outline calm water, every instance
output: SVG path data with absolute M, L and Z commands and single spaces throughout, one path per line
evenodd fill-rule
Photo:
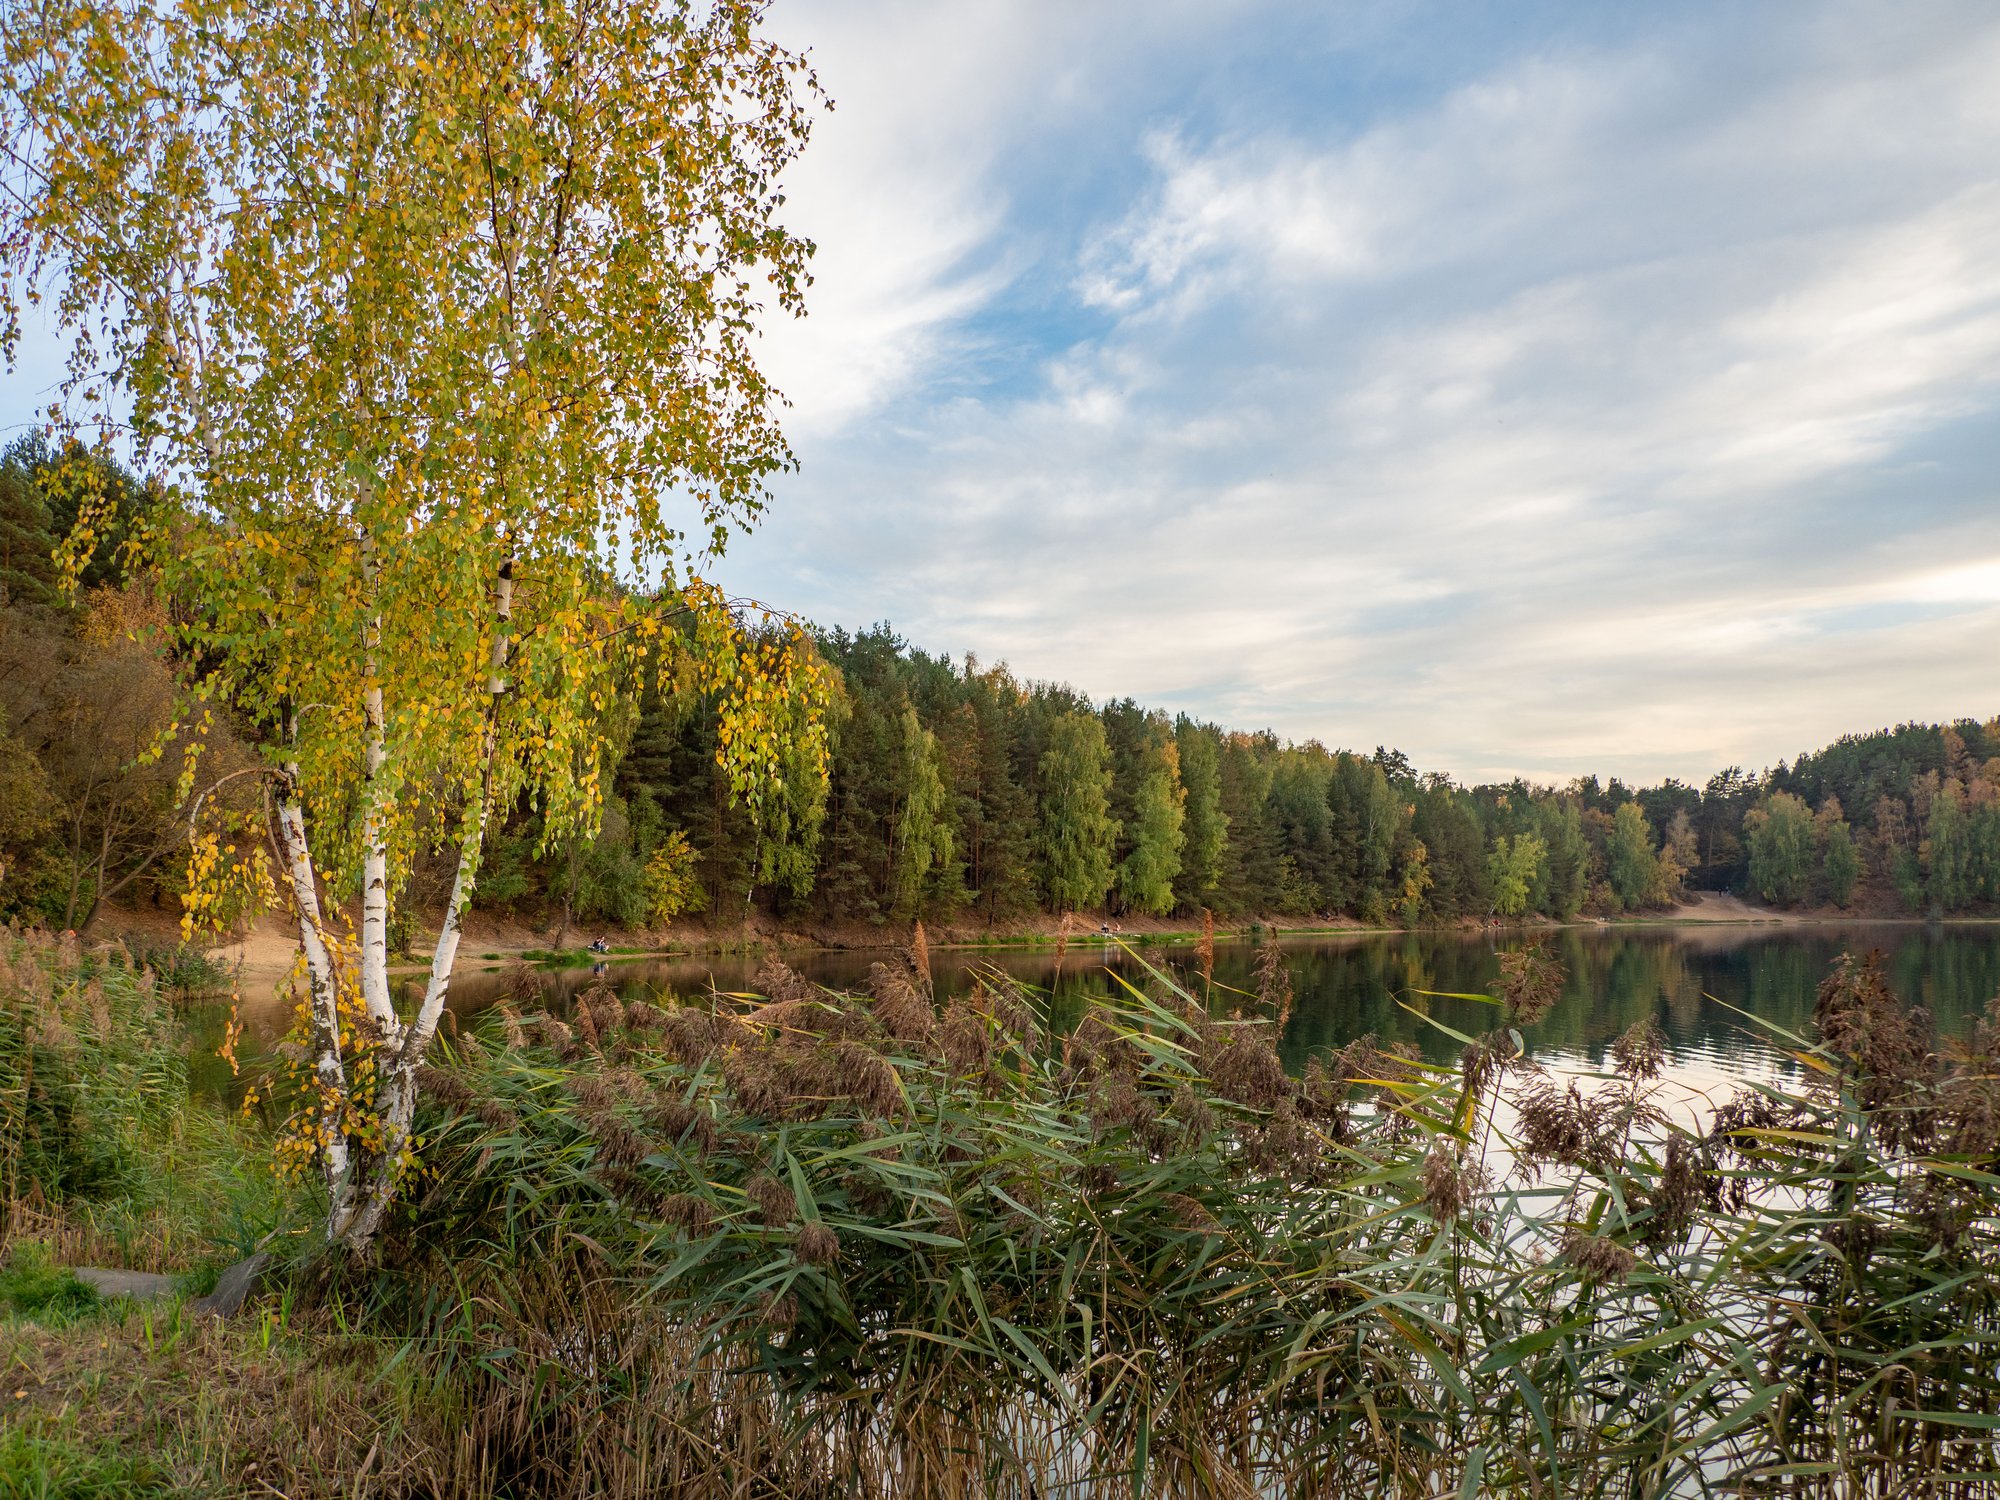
M 1896 992 L 1931 1011 L 1940 1035 L 1962 1034 L 2000 988 L 2000 925 L 1855 924 L 1842 926 L 1672 926 L 1563 930 L 1549 940 L 1570 973 L 1563 998 L 1527 1039 L 1537 1057 L 1565 1068 L 1595 1069 L 1613 1039 L 1648 1012 L 1658 1016 L 1672 1049 L 1668 1076 L 1692 1096 L 1720 1098 L 1741 1081 L 1791 1070 L 1780 1044 L 1736 1012 L 1747 1012 L 1794 1031 L 1806 1031 L 1817 985 L 1840 952 L 1880 950 Z M 1495 1024 L 1492 1008 L 1467 1001 L 1423 1000 L 1418 991 L 1487 992 L 1494 986 L 1499 951 L 1520 938 L 1422 932 L 1282 939 L 1297 998 L 1281 1046 L 1287 1065 L 1296 1072 L 1311 1056 L 1368 1034 L 1414 1043 L 1436 1061 L 1455 1059 L 1459 1045 L 1403 1007 L 1406 1002 L 1463 1033 L 1478 1034 Z M 963 990 L 978 969 L 993 966 L 1053 995 L 1059 1025 L 1089 998 L 1113 993 L 1117 974 L 1141 985 L 1146 966 L 1190 967 L 1188 946 L 1152 945 L 1133 953 L 1093 942 L 1072 944 L 1059 969 L 1053 951 L 934 951 L 933 974 L 940 996 Z M 628 999 L 748 991 L 760 959 L 726 957 L 609 964 L 605 977 Z M 832 988 L 860 988 L 879 951 L 788 954 L 786 960 L 808 978 Z M 1215 968 L 1218 984 L 1253 992 L 1256 943 L 1219 943 Z M 465 1019 L 498 999 L 502 981 L 484 973 L 463 975 L 455 986 L 453 1010 Z M 591 983 L 589 968 L 549 972 L 559 997 Z M 268 1039 L 268 1029 L 252 1025 L 252 1047 Z

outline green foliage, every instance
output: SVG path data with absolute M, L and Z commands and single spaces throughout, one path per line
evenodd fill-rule
M 1616 810 L 1607 849 L 1607 871 L 1611 890 L 1623 909 L 1636 909 L 1652 899 L 1658 883 L 1658 868 L 1652 833 L 1642 809 L 1635 803 L 1627 802 Z
M 1090 909 L 1100 905 L 1112 884 L 1112 852 L 1121 827 L 1109 814 L 1112 782 L 1107 741 L 1101 724 L 1094 715 L 1071 711 L 1056 718 L 1050 730 L 1049 745 L 1039 763 L 1041 829 L 1039 834 L 1040 880 L 1047 903 L 1056 910 Z
M 1590 849 L 1584 833 L 1579 805 L 1571 798 L 1549 799 L 1536 804 L 1538 829 L 1547 849 L 1547 883 L 1538 908 L 1565 921 L 1582 909 L 1588 886 Z
M 131 559 L 128 545 L 156 499 L 107 453 L 74 442 L 58 447 L 36 432 L 15 440 L 0 455 L 0 608 L 55 608 L 66 604 L 71 582 L 85 589 L 121 586 L 129 579 Z M 89 536 L 71 539 L 80 516 L 89 517 Z M 74 552 L 59 566 L 58 552 Z
M 123 1455 L 112 1446 L 88 1448 L 56 1438 L 38 1436 L 23 1426 L 0 1430 L 0 1500 L 168 1500 L 186 1494 L 155 1461 Z
M 557 897 L 567 902 L 575 920 L 639 925 L 648 918 L 646 870 L 633 846 L 630 823 L 622 803 L 612 798 L 606 802 L 593 836 L 573 842 L 550 878 L 550 888 Z
M 417 1069 L 441 1019 L 490 823 L 532 807 L 548 849 L 591 840 L 562 866 L 569 901 L 623 921 L 643 915 L 639 862 L 619 830 L 598 827 L 625 712 L 646 673 L 683 678 L 715 702 L 719 779 L 757 828 L 784 821 L 785 782 L 823 759 L 826 674 L 796 625 L 750 622 L 698 570 L 762 510 L 770 477 L 792 464 L 755 346 L 765 302 L 800 313 L 811 247 L 781 224 L 778 179 L 803 146 L 816 87 L 804 59 L 766 37 L 756 0 L 619 0 L 593 7 L 295 5 L 246 9 L 223 0 L 134 8 L 61 0 L 0 19 L 7 82 L 0 109 L 8 192 L 0 196 L 0 302 L 11 330 L 27 300 L 52 308 L 72 359 L 51 417 L 70 428 L 115 410 L 170 503 L 142 539 L 163 593 L 192 728 L 183 781 L 198 768 L 199 731 L 224 719 L 252 734 L 272 813 L 250 838 L 198 831 L 185 900 L 190 924 L 226 919 L 225 893 L 285 889 L 306 951 L 314 1090 L 298 1121 L 329 1189 L 329 1227 L 363 1250 L 403 1173 Z M 421 854 L 445 849 L 453 867 L 423 999 L 405 1021 L 387 975 L 396 910 Z M 105 534 L 110 507 L 101 493 L 82 502 L 65 553 L 75 572 Z M 352 946 L 326 920 L 321 883 L 360 905 Z M 351 968 L 368 1027 L 357 1032 L 340 1007 Z M 616 581 L 658 580 L 650 598 Z
M 1836 816 L 1823 820 L 1821 837 L 1823 850 L 1821 877 L 1826 898 L 1835 906 L 1846 907 L 1862 872 L 1861 858 L 1848 823 L 1837 815 L 1837 801 L 1834 805 Z
M 1420 919 L 1424 909 L 1426 893 L 1431 889 L 1434 879 L 1430 868 L 1428 848 L 1420 839 L 1411 839 L 1404 847 L 1398 862 L 1400 885 L 1396 909 L 1397 918 L 1406 926 L 1414 926 Z
M 1657 856 L 1655 897 L 1662 905 L 1677 900 L 1685 894 L 1687 876 L 1699 864 L 1699 848 L 1692 818 L 1685 807 L 1676 807 L 1669 816 Z
M 1975 890 L 1975 855 L 1962 790 L 1956 780 L 1946 781 L 1931 804 L 1928 837 L 1922 847 L 1926 878 L 1925 890 L 1933 909 L 1940 912 L 1961 910 L 1970 902 Z
M 1788 793 L 1776 792 L 1748 814 L 1744 822 L 1752 886 L 1762 899 L 1780 904 L 1796 904 L 1810 897 L 1817 863 L 1812 815 L 1802 800 Z
M 152 979 L 119 966 L 86 972 L 73 957 L 45 940 L 0 936 L 0 1198 L 99 1199 L 132 1192 L 145 1181 L 158 1145 L 176 1126 L 187 1085 L 186 1061 L 174 1043 L 174 1018 Z
M 1184 718 L 1177 724 L 1176 741 L 1185 796 L 1181 868 L 1174 885 L 1179 904 L 1190 908 L 1213 904 L 1229 834 L 1229 819 L 1222 805 L 1219 735 L 1212 727 L 1200 725 Z
M 132 950 L 132 961 L 142 970 L 150 970 L 158 986 L 172 998 L 186 1000 L 228 992 L 231 970 L 208 952 L 194 945 L 182 942 L 150 947 L 140 946 Z
M 1489 860 L 1489 880 L 1495 913 L 1502 916 L 1521 916 L 1528 911 L 1532 893 L 1545 877 L 1547 852 L 1540 837 L 1532 833 L 1523 833 L 1511 839 L 1503 836 L 1497 840 Z
M 649 856 L 645 868 L 643 887 L 648 915 L 652 921 L 664 925 L 685 913 L 700 910 L 706 899 L 696 873 L 696 853 L 682 830 L 676 829 L 667 834 Z
M 24 462 L 18 444 L 0 455 L 0 606 L 54 606 L 60 599 L 54 555 L 57 540 L 49 507 L 42 494 L 31 462 Z
M 896 915 L 908 917 L 923 909 L 925 894 L 935 875 L 950 866 L 955 842 L 947 814 L 947 794 L 936 737 L 921 725 L 913 708 L 905 708 L 899 723 L 899 748 L 892 839 Z
M 177 1020 L 165 987 L 149 969 L 113 957 L 80 957 L 74 942 L 0 932 L 0 1238 L 16 1204 L 61 1217 L 65 1245 L 90 1246 L 120 1265 L 139 1255 L 176 1265 L 203 1257 L 240 1258 L 289 1214 L 290 1200 L 269 1165 L 269 1142 L 254 1123 L 192 1095 L 195 1065 L 222 1069 L 215 1052 L 233 1050 L 233 1033 L 193 1040 Z M 210 1077 L 202 1087 L 217 1091 L 225 1081 Z
M 1548 957 L 1527 949 L 1504 962 L 1494 1030 L 1441 1069 L 1365 1040 L 1292 1079 L 1278 1068 L 1269 1024 L 1216 1021 L 1166 973 L 1051 1039 L 1035 1004 L 997 979 L 938 1014 L 885 968 L 870 1002 L 816 991 L 779 968 L 763 976 L 779 1003 L 751 1018 L 588 1002 L 569 1024 L 529 1017 L 521 1048 L 472 1045 L 432 1094 L 430 1192 L 357 1312 L 459 1382 L 463 1398 L 562 1458 L 566 1482 L 614 1490 L 619 1465 L 756 1474 L 773 1495 L 866 1476 L 877 1493 L 1216 1493 L 1220 1476 L 1252 1493 L 1696 1494 L 1719 1472 L 1752 1487 L 1797 1477 L 1905 1494 L 1935 1473 L 1990 1470 L 2000 1421 L 2000 1137 L 2000 1012 L 1943 1052 L 1868 966 L 1844 960 L 1819 993 L 1815 1037 L 1784 1036 L 1824 1085 L 1748 1088 L 1697 1133 L 1660 1118 L 1653 1089 L 1661 1038 L 1644 1019 L 1609 1048 L 1607 1081 L 1562 1086 L 1518 1048 L 1565 978 Z M 460 1308 L 478 1306 L 482 1348 L 537 1349 L 582 1324 L 593 1329 L 593 1362 L 463 1361 Z M 1501 1143 L 1520 1175 L 1488 1183 L 1471 1143 Z
M 1171 740 L 1159 751 L 1157 767 L 1144 775 L 1135 798 L 1132 818 L 1124 830 L 1131 848 L 1117 871 L 1118 894 L 1127 909 L 1159 916 L 1171 910 L 1174 904 L 1174 883 L 1180 872 L 1185 839 L 1185 793 L 1178 774 L 1178 752 Z

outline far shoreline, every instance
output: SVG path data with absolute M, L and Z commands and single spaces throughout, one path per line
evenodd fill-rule
M 517 923 L 479 922 L 467 934 L 457 968 L 461 974 L 490 973 L 523 962 L 542 968 L 563 968 L 598 962 L 620 964 L 739 956 L 777 958 L 815 953 L 903 951 L 910 946 L 913 928 L 816 927 L 757 924 L 727 929 L 692 928 L 679 935 L 584 927 L 571 929 L 586 940 L 549 948 L 547 934 Z M 1377 937 L 1416 933 L 1472 938 L 1615 929 L 1856 926 L 2000 926 L 2000 914 L 1935 918 L 1822 908 L 1790 911 L 1758 906 L 1726 894 L 1707 892 L 1671 910 L 1578 918 L 1564 922 L 1545 918 L 1478 920 L 1410 927 L 1374 925 L 1348 920 L 1302 922 L 1257 918 L 1214 928 L 1215 940 L 1227 942 Z M 944 923 L 926 933 L 926 947 L 933 952 L 1050 951 L 1114 941 L 1140 948 L 1188 945 L 1200 941 L 1201 929 L 1176 919 L 1110 919 L 1096 915 L 1064 932 L 1061 919 L 1014 919 L 1002 930 Z M 248 931 L 208 949 L 209 957 L 229 970 L 239 990 L 281 984 L 293 967 L 299 945 L 280 919 L 266 915 Z M 415 957 L 392 965 L 392 973 L 405 977 L 427 973 L 428 963 Z M 587 946 L 590 937 L 603 937 L 608 947 L 594 954 Z M 140 929 L 118 935 L 146 942 L 153 934 Z M 427 933 L 412 945 L 421 953 Z

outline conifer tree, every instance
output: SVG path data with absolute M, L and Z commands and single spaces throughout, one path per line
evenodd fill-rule
M 54 556 L 56 544 L 50 509 L 42 495 L 32 466 L 24 461 L 20 443 L 0 456 L 0 606 L 47 606 L 57 603 L 57 583 Z

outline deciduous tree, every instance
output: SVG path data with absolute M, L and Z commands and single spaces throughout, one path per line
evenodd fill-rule
M 1062 910 L 1096 907 L 1103 902 L 1113 879 L 1112 855 L 1120 828 L 1110 814 L 1111 773 L 1108 746 L 1102 724 L 1093 713 L 1073 711 L 1057 717 L 1051 725 L 1049 744 L 1039 763 L 1040 809 L 1039 845 L 1042 888 L 1051 908 Z
M 1812 816 L 1803 800 L 1787 792 L 1775 792 L 1745 816 L 1744 826 L 1749 852 L 1750 877 L 1754 891 L 1765 901 L 1788 905 L 1805 900 L 1811 892 L 1817 865 Z
M 933 874 L 946 868 L 952 859 L 954 843 L 947 807 L 947 796 L 938 744 L 932 731 L 922 726 L 913 708 L 906 707 L 900 719 L 896 800 L 891 837 L 896 914 L 908 918 L 921 910 Z
M 1488 876 L 1494 912 L 1500 916 L 1513 917 L 1524 915 L 1528 911 L 1531 893 L 1543 875 L 1547 852 L 1542 839 L 1534 833 L 1522 833 L 1511 838 L 1503 836 L 1496 840 L 1488 861 Z
M 1174 904 L 1174 881 L 1180 872 L 1185 838 L 1185 791 L 1179 779 L 1179 760 L 1175 741 L 1169 740 L 1154 753 L 1152 767 L 1143 774 L 1134 803 L 1132 826 L 1126 831 L 1131 847 L 1116 873 L 1120 897 L 1129 910 L 1156 915 L 1166 914 Z
M 194 691 L 255 729 L 265 758 L 280 882 L 298 918 L 312 1017 L 309 1135 L 327 1177 L 330 1234 L 357 1250 L 373 1239 L 407 1162 L 421 1065 L 442 1013 L 490 819 L 526 796 L 553 837 L 595 822 L 608 769 L 594 731 L 603 705 L 631 689 L 647 649 L 681 651 L 722 703 L 722 760 L 735 792 L 757 806 L 816 693 L 786 644 L 746 646 L 722 600 L 690 572 L 692 559 L 759 514 L 767 478 L 790 462 L 751 343 L 763 296 L 798 307 L 808 247 L 779 225 L 776 177 L 806 135 L 803 63 L 761 36 L 755 0 L 615 0 L 587 7 L 540 0 L 361 6 L 311 0 L 259 8 L 209 0 L 160 7 L 50 0 L 4 12 L 5 293 L 14 329 L 22 299 L 44 294 L 72 343 L 66 410 L 127 411 L 136 458 L 175 488 L 150 552 L 181 612 L 183 658 L 204 665 Z M 420 1003 L 399 1014 L 387 983 L 388 932 L 427 810 L 442 792 L 455 880 Z M 654 580 L 694 626 L 671 643 L 657 629 L 656 604 L 617 586 L 617 571 Z M 359 941 L 345 941 L 326 902 L 354 892 Z M 86 509 L 76 535 L 93 541 L 101 517 Z
M 1657 890 L 1658 870 L 1651 830 L 1641 807 L 1635 802 L 1624 802 L 1615 811 L 1606 847 L 1606 867 L 1610 887 L 1621 907 L 1629 909 L 1645 904 Z

